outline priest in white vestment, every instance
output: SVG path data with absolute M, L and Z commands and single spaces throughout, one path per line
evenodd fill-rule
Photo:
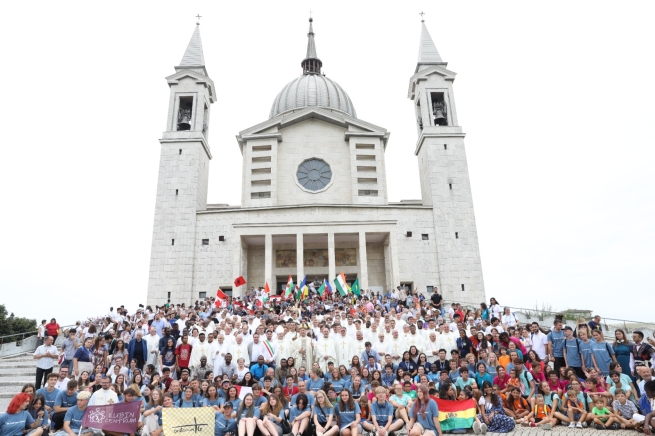
M 214 375 L 216 376 L 220 374 L 219 368 L 225 364 L 225 355 L 230 352 L 230 346 L 226 343 L 224 334 L 219 333 L 217 340 L 213 342 L 216 344 L 213 350 L 212 358 L 214 369 Z
M 437 339 L 437 333 L 431 332 L 429 335 L 429 340 L 425 344 L 425 349 L 424 351 L 427 357 L 428 362 L 432 363 L 436 361 L 439 357 L 438 352 L 440 348 L 440 345 Z
M 340 329 L 340 334 L 336 341 L 337 362 L 334 363 L 337 365 L 345 365 L 347 369 L 351 367 L 352 358 L 355 354 L 351 353 L 351 346 L 352 338 L 347 332 L 347 328 L 342 326 Z
M 392 338 L 389 345 L 390 349 L 390 353 L 394 364 L 398 365 L 402 359 L 403 352 L 409 350 L 407 344 L 399 335 L 398 330 L 392 330 Z
M 385 333 L 378 333 L 378 340 L 374 343 L 372 348 L 377 351 L 383 361 L 385 355 L 390 353 L 391 350 L 390 345 L 390 341 L 385 341 Z
M 319 339 L 316 345 L 316 357 L 319 363 L 320 368 L 324 372 L 326 371 L 328 366 L 328 362 L 332 361 L 333 363 L 337 364 L 335 341 L 329 337 L 331 331 L 325 326 L 322 331 L 323 337 Z
M 159 342 L 161 338 L 157 335 L 155 327 L 151 327 L 148 335 L 143 337 L 147 344 L 147 349 L 148 355 L 145 364 L 151 364 L 155 366 L 155 371 L 159 372 L 158 366 L 159 360 Z
M 206 339 L 206 334 L 203 332 L 199 334 L 198 340 L 194 346 L 193 344 L 190 360 L 189 367 L 195 366 L 200 364 L 200 359 L 203 355 L 208 359 L 212 356 L 210 351 L 211 347 L 209 343 Z
M 290 340 L 285 337 L 284 331 L 277 333 L 277 338 L 275 342 L 276 347 L 277 351 L 276 356 L 276 367 L 280 367 L 280 361 L 287 358 L 292 356 L 291 352 L 292 344 Z
M 446 355 L 450 356 L 452 350 L 457 349 L 457 343 L 456 341 L 458 336 L 454 333 L 450 331 L 449 327 L 445 323 L 442 327 L 442 331 L 438 339 L 440 344 L 440 348 L 446 349 Z
M 245 360 L 244 366 L 249 367 L 251 361 L 248 349 L 248 345 L 243 339 L 242 335 L 240 333 L 236 338 L 236 343 L 231 347 L 232 351 L 229 352 L 232 354 L 233 360 L 238 362 L 239 357 Z
M 293 343 L 291 350 L 291 355 L 294 359 L 296 368 L 305 367 L 307 373 L 311 369 L 315 358 L 314 356 L 315 352 L 315 341 L 307 335 L 307 328 L 301 326 L 300 330 L 300 334 Z

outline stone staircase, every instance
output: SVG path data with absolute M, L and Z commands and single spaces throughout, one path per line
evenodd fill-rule
M 36 375 L 36 362 L 32 357 L 32 353 L 26 353 L 20 355 L 8 358 L 0 359 L 0 411 L 4 412 L 11 399 L 15 394 L 20 392 L 24 384 L 29 383 L 34 384 Z M 55 366 L 54 372 L 58 370 L 58 366 Z

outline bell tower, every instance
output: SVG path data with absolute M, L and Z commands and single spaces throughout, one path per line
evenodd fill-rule
M 485 295 L 478 239 L 464 141 L 465 134 L 458 122 L 453 87 L 456 73 L 447 69 L 447 63 L 442 60 L 423 20 L 422 19 L 418 62 L 409 83 L 408 97 L 413 102 L 418 136 L 415 151 L 418 161 L 423 204 L 432 206 L 436 239 L 440 289 L 446 301 L 476 305 L 485 300 Z
M 193 294 L 193 270 L 196 247 L 196 212 L 206 210 L 209 164 L 212 157 L 208 141 L 210 106 L 216 99 L 214 85 L 206 70 L 198 22 L 196 27 L 179 66 L 174 67 L 176 73 L 166 78 L 170 91 L 169 106 L 167 114 L 166 129 L 160 140 L 161 150 L 154 221 L 147 303 L 153 305 L 162 305 L 169 301 L 191 303 L 199 297 Z

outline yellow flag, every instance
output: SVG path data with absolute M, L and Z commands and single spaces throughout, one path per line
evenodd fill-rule
M 215 418 L 216 411 L 210 407 L 201 407 L 197 408 L 163 408 L 162 415 L 163 430 L 165 435 L 190 436 L 214 436 Z

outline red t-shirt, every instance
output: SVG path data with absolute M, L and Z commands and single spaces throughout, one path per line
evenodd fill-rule
M 498 385 L 502 391 L 507 388 L 507 385 L 510 379 L 510 375 L 506 373 L 504 378 L 501 380 L 499 376 L 494 377 L 493 382 L 494 385 Z
M 46 329 L 48 335 L 53 337 L 57 335 L 58 333 L 58 329 L 60 329 L 60 326 L 56 323 L 49 323 L 45 325 L 45 329 Z
M 175 354 L 178 356 L 177 364 L 182 368 L 188 368 L 190 361 L 192 346 L 188 344 L 182 344 L 177 346 Z

